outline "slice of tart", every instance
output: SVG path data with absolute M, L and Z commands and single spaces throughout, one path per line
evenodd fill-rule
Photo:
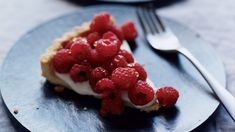
M 129 21 L 124 24 L 119 28 L 115 25 L 114 19 L 110 14 L 103 12 L 94 16 L 91 22 L 84 23 L 82 26 L 76 28 L 72 31 L 66 34 L 61 38 L 55 41 L 46 51 L 41 57 L 40 62 L 41 63 L 42 75 L 49 81 L 57 86 L 68 88 L 81 95 L 87 95 L 95 97 L 102 100 L 100 111 L 101 116 L 106 116 L 110 114 L 121 114 L 125 106 L 135 108 L 145 112 L 155 111 L 162 107 L 172 107 L 177 101 L 179 94 L 173 87 L 166 87 L 158 89 L 147 78 L 147 74 L 143 66 L 135 62 L 128 45 L 126 41 L 134 41 L 137 36 L 137 31 L 133 22 Z

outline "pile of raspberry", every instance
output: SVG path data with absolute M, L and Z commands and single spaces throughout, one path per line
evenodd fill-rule
M 52 61 L 55 71 L 59 73 L 69 73 L 72 80 L 76 83 L 78 82 L 89 81 L 90 85 L 94 92 L 102 94 L 102 100 L 100 112 L 101 116 L 106 116 L 110 114 L 114 115 L 118 115 L 123 112 L 124 106 L 122 99 L 122 92 L 127 92 L 130 100 L 134 105 L 142 106 L 147 104 L 153 100 L 155 96 L 159 97 L 158 101 L 162 106 L 169 107 L 173 106 L 177 101 L 179 94 L 174 88 L 169 87 L 159 89 L 155 94 L 152 87 L 146 82 L 147 74 L 142 65 L 135 63 L 132 54 L 127 51 L 120 48 L 122 44 L 123 40 L 134 41 L 137 36 L 137 31 L 133 22 L 129 21 L 125 23 L 120 27 L 117 27 L 114 23 L 110 14 L 103 12 L 94 16 L 90 24 L 90 30 L 77 37 L 63 43 L 63 49 L 58 50 Z

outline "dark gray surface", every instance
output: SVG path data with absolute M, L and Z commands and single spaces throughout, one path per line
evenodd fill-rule
M 181 56 L 175 57 L 163 54 L 158 54 L 149 47 L 144 40 L 142 33 L 133 9 L 129 8 L 102 8 L 96 9 L 92 8 L 87 10 L 86 13 L 75 13 L 55 20 L 41 26 L 30 32 L 20 39 L 10 52 L 6 60 L 3 65 L 3 69 L 1 73 L 1 85 L 3 97 L 12 114 L 15 108 L 20 111 L 15 116 L 20 122 L 32 131 L 55 131 L 59 130 L 63 131 L 84 130 L 82 131 L 111 130 L 147 130 L 152 131 L 157 130 L 161 131 L 166 130 L 185 131 L 190 130 L 197 126 L 204 121 L 211 115 L 218 105 L 218 103 L 211 94 L 211 91 L 203 79 L 187 60 Z M 40 75 L 40 69 L 38 60 L 40 55 L 50 44 L 52 40 L 60 36 L 65 32 L 71 30 L 72 27 L 90 19 L 95 12 L 106 10 L 112 13 L 117 19 L 119 25 L 128 19 L 132 19 L 137 23 L 137 27 L 140 33 L 138 38 L 136 48 L 133 49 L 136 60 L 145 65 L 151 80 L 158 86 L 171 85 L 178 88 L 181 94 L 180 100 L 177 104 L 176 108 L 171 111 L 165 112 L 159 112 L 151 115 L 147 115 L 130 110 L 123 117 L 112 120 L 105 120 L 97 116 L 97 102 L 93 99 L 82 97 L 77 98 L 74 93 L 68 92 L 62 95 L 57 95 L 48 89 L 49 85 L 44 83 L 45 81 Z M 223 68 L 214 51 L 209 45 L 195 34 L 186 28 L 169 20 L 166 22 L 178 36 L 183 45 L 191 51 L 223 85 L 225 82 Z M 141 123 L 135 125 L 128 123 L 138 121 Z M 85 105 L 89 110 L 82 110 Z M 64 116 L 60 116 L 62 112 Z M 218 72 L 213 72 L 215 70 Z
M 107 2 L 120 3 L 139 3 L 146 2 L 155 1 L 153 0 L 98 0 L 100 1 Z

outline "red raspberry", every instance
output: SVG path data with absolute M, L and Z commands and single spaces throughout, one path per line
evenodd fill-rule
M 114 83 L 116 87 L 122 90 L 127 90 L 135 85 L 136 82 L 139 75 L 137 71 L 133 68 L 124 68 L 121 67 L 117 68 L 112 72 L 111 79 Z
M 128 96 L 132 103 L 136 105 L 144 105 L 148 103 L 153 100 L 154 96 L 154 91 L 152 87 L 150 86 L 144 81 L 139 80 L 136 84 L 135 87 L 131 88 L 128 92 Z
M 116 34 L 112 33 L 114 32 L 109 31 L 105 33 L 104 33 L 102 38 L 105 39 L 109 39 L 110 40 L 118 45 L 118 49 L 120 49 L 121 44 L 122 44 L 118 37 L 117 38 Z
M 104 33 L 102 37 L 104 39 L 108 39 L 113 40 L 120 39 L 115 35 L 117 34 L 112 33 L 114 32 L 109 31 L 105 33 Z
M 103 12 L 94 16 L 92 21 L 90 25 L 90 27 L 91 31 L 96 32 L 98 32 L 102 34 L 107 31 L 108 31 L 108 29 L 114 25 L 113 20 L 112 22 L 110 14 L 106 13 L 107 12 Z
M 115 56 L 111 63 L 111 69 L 114 69 L 118 67 L 126 67 L 128 63 L 127 62 L 125 57 L 121 55 L 116 55 L 118 56 Z
M 159 89 L 158 89 L 156 93 L 156 94 L 158 101 L 162 106 L 167 108 L 172 107 L 174 106 L 178 99 L 179 95 L 178 91 L 172 87 L 164 87 Z
M 111 80 L 107 78 L 104 78 L 100 80 L 96 83 L 95 90 L 95 92 L 100 93 L 105 92 L 103 91 L 108 91 L 116 89 L 115 88 L 113 81 L 111 81 Z
M 88 43 L 92 46 L 90 47 L 94 47 L 93 43 L 98 40 L 102 38 L 101 37 L 98 32 L 94 32 L 90 33 L 87 37 L 87 39 Z
M 96 67 L 96 68 L 92 70 L 90 76 L 89 80 L 90 84 L 92 87 L 93 88 L 94 88 L 97 82 L 98 81 L 102 79 L 103 78 L 107 78 L 109 75 L 108 71 L 101 67 Z
M 130 64 L 129 67 L 134 68 L 139 74 L 139 79 L 143 81 L 146 81 L 147 77 L 147 73 L 143 67 L 143 66 L 137 63 L 133 63 L 135 64 Z
M 92 49 L 94 50 L 91 50 L 91 54 L 89 58 L 89 62 L 94 66 L 98 66 L 104 64 L 105 62 L 106 61 L 107 61 L 105 58 L 99 55 L 96 49 Z
M 70 54 L 69 50 L 67 49 L 62 49 L 58 51 L 57 51 L 56 55 L 53 58 L 52 63 L 54 67 L 56 72 L 61 73 L 65 73 L 69 72 L 72 66 L 74 65 L 75 61 L 71 55 Z
M 118 91 L 112 90 L 114 91 L 105 91 L 103 94 L 101 106 L 100 113 L 101 116 L 105 117 L 110 114 L 113 115 L 120 115 L 123 111 L 124 107 L 123 103 L 121 99 L 121 93 Z
M 91 53 L 91 49 L 89 44 L 88 44 L 87 40 L 82 38 L 78 38 L 78 39 L 74 41 L 73 45 L 71 47 L 71 53 L 74 58 L 78 61 L 82 61 L 89 58 Z
M 108 39 L 101 39 L 97 41 L 96 40 L 95 47 L 96 49 L 98 54 L 103 57 L 108 58 L 112 57 L 116 55 L 118 51 L 118 48 L 116 43 L 114 43 Z
M 120 28 L 113 26 L 111 27 L 110 27 L 109 31 L 113 32 L 115 35 L 116 33 L 116 35 L 119 39 L 121 43 L 122 43 L 124 36 L 122 31 L 121 28 Z
M 91 33 L 93 32 L 89 30 L 87 31 L 86 31 L 80 34 L 79 36 L 82 37 L 86 37 Z
M 134 58 L 133 58 L 132 54 L 125 50 L 121 50 L 117 53 L 120 55 L 124 56 L 125 57 L 127 62 L 129 63 L 133 63 L 134 62 Z
M 73 42 L 69 40 L 67 41 L 66 41 L 62 43 L 62 47 L 65 49 L 70 49 L 73 43 Z
M 88 78 L 91 68 L 89 66 L 76 64 L 71 68 L 70 72 L 70 76 L 74 82 L 82 82 L 88 80 Z
M 134 41 L 138 34 L 134 24 L 132 21 L 129 21 L 125 23 L 121 26 L 122 31 L 124 35 L 124 38 L 128 41 Z

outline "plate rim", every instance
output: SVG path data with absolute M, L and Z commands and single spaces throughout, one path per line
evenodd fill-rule
M 83 12 L 85 10 L 89 10 L 95 8 L 106 8 L 111 6 L 109 5 L 111 5 L 116 8 L 130 8 L 134 9 L 136 8 L 135 6 L 127 5 L 122 5 L 107 4 L 103 4 L 99 5 L 91 5 L 84 8 L 82 8 L 78 10 L 66 13 L 62 15 L 52 18 L 34 26 L 27 31 L 22 35 L 15 41 L 14 40 L 13 44 L 8 51 L 3 59 L 2 63 L 0 65 L 0 94 L 4 104 L 4 107 L 12 114 L 7 116 L 11 116 L 14 117 L 17 121 L 19 123 L 27 130 L 29 130 L 24 124 L 20 123 L 20 122 L 15 114 L 10 110 L 8 105 L 5 101 L 4 97 L 2 94 L 2 90 L 1 86 L 3 81 L 2 75 L 3 71 L 3 68 L 6 62 L 6 59 L 9 57 L 10 53 L 18 46 L 16 46 L 19 41 L 35 30 L 36 30 L 39 28 L 40 28 L 46 24 L 63 18 L 67 16 Z M 227 80 L 226 75 L 224 64 L 218 53 L 219 52 L 216 52 L 215 48 L 211 47 L 213 46 L 201 36 L 200 37 L 200 39 L 207 43 L 207 46 L 215 52 L 215 56 L 221 65 L 221 67 L 223 71 L 223 76 L 224 84 L 222 84 L 226 89 L 227 84 Z M 215 107 L 214 111 L 205 118 L 205 120 L 201 120 L 191 126 L 187 131 L 191 131 L 197 128 L 209 119 L 215 112 L 218 108 L 220 104 L 219 100 L 216 107 L 215 105 Z M 160 15 L 161 18 L 167 19 L 173 22 L 186 28 L 191 32 L 196 34 L 199 35 L 201 35 L 199 33 L 193 30 L 189 27 L 184 25 L 177 21 L 168 17 L 165 17 Z

